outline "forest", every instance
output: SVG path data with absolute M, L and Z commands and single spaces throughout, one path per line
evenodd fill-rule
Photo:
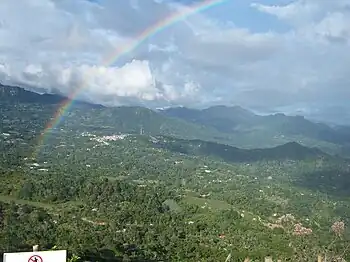
M 201 140 L 204 136 L 213 137 L 218 133 L 212 129 L 201 129 L 195 124 L 153 113 L 141 108 L 109 108 L 95 107 L 73 108 L 56 127 L 43 133 L 58 105 L 35 103 L 2 103 L 0 109 L 3 119 L 0 128 L 0 180 L 0 252 L 30 251 L 33 245 L 39 244 L 41 250 L 67 249 L 71 261 L 224 261 L 231 253 L 231 261 L 243 261 L 248 257 L 253 261 L 260 261 L 267 256 L 292 261 L 314 261 L 319 254 L 350 260 L 350 232 L 347 226 L 350 221 L 349 188 L 350 184 L 350 162 L 345 156 L 326 154 L 318 148 L 310 148 L 294 142 L 267 149 L 242 149 L 226 144 Z M 196 130 L 201 130 L 202 137 L 196 137 Z

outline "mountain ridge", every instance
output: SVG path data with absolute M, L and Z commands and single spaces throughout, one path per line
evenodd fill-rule
M 350 154 L 350 138 L 349 127 L 331 127 L 325 124 L 312 122 L 301 116 L 288 116 L 281 113 L 264 116 L 256 114 L 239 106 L 231 106 L 218 105 L 203 109 L 194 109 L 183 107 L 174 107 L 158 110 L 137 106 L 106 107 L 76 100 L 74 107 L 83 109 L 76 114 L 71 126 L 79 122 L 86 127 L 103 128 L 107 126 L 112 130 L 134 133 L 141 129 L 154 135 L 170 135 L 178 138 L 191 139 L 197 138 L 206 141 L 215 142 L 241 148 L 264 148 L 273 147 L 294 141 L 309 147 L 317 147 L 328 153 L 337 154 Z M 0 85 L 0 102 L 4 104 L 19 103 L 30 103 L 55 106 L 50 110 L 56 110 L 59 105 L 68 98 L 62 96 L 50 94 L 38 94 L 19 87 Z M 89 113 L 97 116 L 90 118 Z M 90 108 L 94 111 L 85 110 Z
M 277 136 L 283 137 L 294 136 L 301 136 L 312 139 L 340 145 L 346 144 L 350 144 L 350 133 L 344 132 L 348 128 L 331 127 L 323 123 L 310 121 L 303 116 L 298 115 L 294 116 L 290 116 L 280 113 L 269 115 L 259 115 L 238 106 L 229 107 L 227 106 L 216 106 L 200 110 L 198 109 L 192 109 L 183 107 L 171 108 L 160 111 L 162 114 L 183 119 L 187 121 L 211 127 L 223 133 L 246 134 L 250 133 L 253 137 L 255 133 L 265 132 L 265 139 L 272 139 Z
M 289 142 L 285 144 L 270 148 L 244 149 L 214 142 L 200 140 L 198 139 L 190 140 L 180 139 L 169 137 L 160 137 L 157 142 L 153 142 L 156 146 L 173 152 L 190 155 L 205 157 L 215 157 L 227 162 L 247 162 L 245 163 L 260 161 L 273 161 L 277 160 L 281 161 L 286 160 L 301 160 L 321 158 L 330 158 L 331 156 L 317 148 L 306 147 L 296 142 Z
M 45 93 L 41 94 L 16 86 L 12 86 L 4 85 L 0 82 L 0 102 L 9 102 L 30 103 L 51 104 L 55 105 L 60 104 L 64 102 L 68 99 L 67 97 L 62 95 Z M 77 100 L 73 103 L 77 106 L 94 107 L 92 108 L 100 107 L 104 107 L 99 104 L 95 104 L 79 100 Z

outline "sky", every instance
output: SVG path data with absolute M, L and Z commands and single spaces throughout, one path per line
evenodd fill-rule
M 134 45 L 137 37 L 146 29 L 181 10 L 185 10 L 201 0 L 55 0 L 2 0 L 0 7 L 0 83 L 15 85 L 39 92 L 57 93 L 69 96 L 78 88 L 82 89 L 76 98 L 111 106 L 136 104 L 152 107 L 174 106 L 203 107 L 220 104 L 241 106 L 261 113 L 280 112 L 291 114 L 302 114 L 311 118 L 332 120 L 350 124 L 350 77 L 350 0 L 227 0 L 200 13 L 196 13 L 171 25 L 146 39 L 130 52 L 113 61 L 117 48 Z

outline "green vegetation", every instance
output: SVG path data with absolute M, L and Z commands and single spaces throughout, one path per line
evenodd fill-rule
M 307 146 L 318 147 L 331 153 L 344 153 L 349 152 L 350 144 L 350 136 L 347 127 L 338 127 L 332 128 L 324 124 L 311 122 L 302 116 L 287 116 L 281 113 L 273 115 L 261 116 L 239 107 L 214 106 L 203 110 L 199 110 L 184 108 L 172 108 L 160 111 L 164 115 L 174 117 L 205 126 L 225 134 L 230 134 L 231 140 L 229 144 L 240 147 L 247 148 L 255 148 L 275 146 L 289 142 L 295 141 Z
M 289 143 L 275 148 L 247 150 L 199 140 L 195 132 L 199 132 L 197 124 L 172 119 L 143 108 L 130 107 L 112 108 L 75 106 L 46 139 L 43 144 L 38 144 L 38 137 L 52 116 L 57 105 L 36 103 L 30 104 L 21 102 L 2 102 L 0 108 L 3 120 L 0 130 L 0 180 L 0 252 L 29 251 L 32 245 L 39 244 L 41 249 L 66 249 L 80 261 L 224 261 L 228 255 L 232 255 L 232 261 L 241 261 L 248 256 L 257 261 L 268 255 L 295 261 L 314 261 L 318 254 L 338 255 L 350 260 L 349 249 L 350 233 L 346 227 L 350 222 L 350 162 L 346 159 L 332 157 L 315 148 L 307 148 L 296 143 Z M 199 134 L 207 135 L 214 131 L 202 128 Z M 144 131 L 142 135 L 138 134 L 142 126 Z
M 199 140 L 183 140 L 166 137 L 159 137 L 159 140 L 155 143 L 160 147 L 170 151 L 184 154 L 195 155 L 205 157 L 210 156 L 228 162 L 252 162 L 262 160 L 303 160 L 313 158 L 332 157 L 315 148 L 307 148 L 295 142 L 291 142 L 277 147 L 261 149 L 241 149 L 212 142 L 208 142 Z

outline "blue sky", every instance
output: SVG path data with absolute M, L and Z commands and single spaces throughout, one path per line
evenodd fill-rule
M 138 0 L 123 1 L 109 0 L 90 1 L 84 0 L 29 0 L 23 1 L 3 0 L 0 9 L 0 37 L 7 40 L 0 42 L 0 82 L 7 84 L 16 84 L 32 90 L 70 94 L 77 88 L 83 87 L 78 98 L 107 105 L 121 105 L 140 104 L 151 107 L 182 105 L 193 107 L 205 107 L 216 104 L 237 105 L 263 112 L 303 113 L 307 116 L 321 118 L 329 111 L 339 110 L 339 121 L 350 121 L 344 112 L 350 112 L 348 102 L 350 95 L 348 71 L 350 67 L 350 0 L 259 0 L 229 0 L 204 12 L 195 14 L 148 39 L 134 50 L 113 63 L 105 63 L 121 47 L 130 46 L 142 31 L 179 10 L 185 10 L 192 1 Z
M 264 32 L 269 30 L 279 32 L 284 32 L 290 29 L 290 26 L 278 20 L 277 18 L 267 14 L 261 12 L 250 6 L 253 1 L 241 0 L 237 0 L 233 1 L 228 1 L 220 6 L 210 9 L 206 11 L 207 15 L 219 20 L 233 22 L 236 26 L 249 28 L 253 32 Z M 270 4 L 276 4 L 284 1 L 271 1 L 266 0 L 264 1 L 259 1 L 259 3 Z M 191 1 L 179 1 L 182 2 L 193 2 Z

